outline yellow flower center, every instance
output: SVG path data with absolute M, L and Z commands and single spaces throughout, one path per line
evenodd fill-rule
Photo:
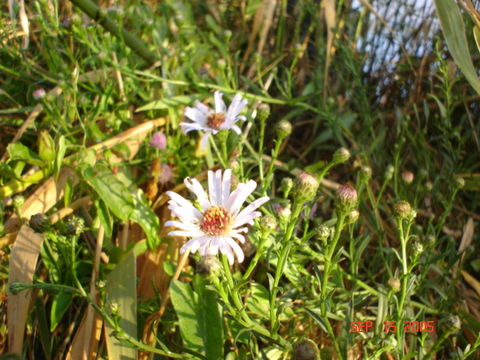
M 231 221 L 231 217 L 225 208 L 218 206 L 213 206 L 208 209 L 204 213 L 202 222 L 201 227 L 202 231 L 209 235 L 221 235 L 226 233 L 229 229 Z
M 214 113 L 208 117 L 207 122 L 208 126 L 216 130 L 219 130 L 221 125 L 225 122 L 225 115 L 222 113 Z

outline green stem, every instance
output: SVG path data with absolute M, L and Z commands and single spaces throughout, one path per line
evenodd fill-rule
M 213 140 L 213 136 L 210 136 L 210 141 L 213 147 L 218 159 L 220 162 L 223 168 L 226 169 L 228 168 L 226 162 L 222 153 L 218 148 L 218 147 L 214 139 Z
M 275 304 L 276 298 L 278 291 L 278 286 L 280 279 L 283 274 L 287 259 L 289 255 L 291 248 L 293 244 L 291 240 L 294 230 L 295 226 L 297 223 L 300 213 L 302 209 L 302 204 L 298 204 L 298 202 L 294 202 L 294 207 L 290 221 L 286 231 L 285 236 L 282 242 L 283 247 L 279 256 L 275 273 L 274 282 L 272 288 L 270 300 L 270 318 L 272 333 L 276 332 L 278 325 L 278 319 L 276 315 L 276 311 Z
M 326 307 L 326 299 L 328 280 L 331 270 L 331 260 L 333 255 L 345 222 L 345 214 L 339 212 L 335 228 L 335 232 L 331 243 L 329 244 L 325 255 L 323 277 L 321 287 L 321 295 L 322 303 L 321 308 L 322 316 L 326 319 L 327 310 Z
M 45 178 L 49 173 L 47 169 L 43 169 L 36 172 L 31 175 L 25 177 L 20 180 L 15 180 L 0 188 L 0 200 L 13 195 L 21 192 L 26 189 L 30 186 L 39 182 Z
M 242 278 L 245 280 L 249 277 L 255 268 L 259 260 L 263 254 L 263 246 L 268 237 L 268 235 L 262 234 L 261 237 L 258 247 L 253 259 L 251 261 L 249 265 Z
M 89 0 L 69 0 L 74 4 L 79 7 L 82 11 L 119 39 L 123 39 L 125 43 L 131 50 L 142 58 L 148 63 L 152 65 L 159 60 L 156 55 L 149 50 L 148 49 L 145 43 L 134 35 L 121 28 L 107 15 L 105 10 L 99 8 L 96 4 Z
M 275 141 L 275 146 L 273 151 L 272 154 L 272 159 L 269 165 L 269 167 L 266 175 L 262 182 L 262 191 L 265 196 L 266 194 L 266 186 L 271 184 L 272 179 L 274 170 L 274 165 L 277 158 L 279 154 L 280 148 L 283 141 L 283 139 L 279 138 Z

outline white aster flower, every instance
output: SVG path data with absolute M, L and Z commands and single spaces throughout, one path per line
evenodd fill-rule
M 215 109 L 211 110 L 208 106 L 198 101 L 195 102 L 194 107 L 186 107 L 185 112 L 185 116 L 193 121 L 191 122 L 183 122 L 179 124 L 186 133 L 193 130 L 200 130 L 205 131 L 201 141 L 203 150 L 205 149 L 207 144 L 208 138 L 211 134 L 215 135 L 218 131 L 231 129 L 240 135 L 241 131 L 239 127 L 236 124 L 238 120 L 246 120 L 245 116 L 238 114 L 243 110 L 247 103 L 247 100 L 242 98 L 241 94 L 236 94 L 227 110 L 225 103 L 222 98 L 224 94 L 219 91 L 214 92 Z
M 244 261 L 244 255 L 242 250 L 235 240 L 245 243 L 245 237 L 241 234 L 248 231 L 247 224 L 253 224 L 253 220 L 262 214 L 255 210 L 270 199 L 266 197 L 262 197 L 254 201 L 242 210 L 242 205 L 250 194 L 254 191 L 257 185 L 255 181 L 251 180 L 246 183 L 240 183 L 234 191 L 230 193 L 231 185 L 231 169 L 226 169 L 223 174 L 221 170 L 208 172 L 208 195 L 197 179 L 186 178 L 184 182 L 187 188 L 196 195 L 199 208 L 193 206 L 191 202 L 174 192 L 168 190 L 167 194 L 170 198 L 168 207 L 173 215 L 179 219 L 165 222 L 165 226 L 172 226 L 178 229 L 169 232 L 169 236 L 183 236 L 192 238 L 180 249 L 183 254 L 188 248 L 194 254 L 197 250 L 202 256 L 211 255 L 216 255 L 219 251 L 227 256 L 230 264 L 234 263 L 234 252 L 239 262 Z

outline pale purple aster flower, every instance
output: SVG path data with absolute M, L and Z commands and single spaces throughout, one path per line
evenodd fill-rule
M 37 100 L 41 99 L 42 98 L 46 95 L 46 93 L 45 89 L 41 88 L 37 88 L 32 94 L 34 99 Z
M 232 130 L 240 135 L 242 130 L 235 124 L 240 120 L 246 120 L 246 117 L 240 114 L 247 104 L 247 100 L 242 98 L 240 94 L 235 95 L 228 109 L 223 99 L 223 94 L 219 91 L 214 92 L 215 108 L 213 111 L 208 106 L 196 100 L 194 107 L 186 107 L 185 112 L 185 116 L 193 122 L 183 122 L 179 124 L 186 133 L 193 130 L 201 130 L 205 132 L 201 141 L 202 149 L 205 149 L 207 144 L 208 138 L 211 134 L 215 135 L 219 130 Z
M 154 133 L 150 142 L 150 144 L 151 146 L 161 150 L 166 148 L 167 144 L 167 140 L 165 135 L 164 134 L 164 133 L 159 131 Z
M 244 253 L 236 241 L 245 242 L 245 237 L 241 234 L 248 231 L 247 224 L 253 224 L 253 220 L 262 214 L 258 211 L 254 211 L 270 199 L 262 196 L 240 211 L 242 205 L 250 194 L 254 191 L 257 185 L 255 181 L 251 180 L 246 183 L 240 183 L 232 193 L 231 191 L 231 169 L 226 169 L 223 174 L 221 170 L 208 172 L 208 194 L 203 188 L 197 179 L 186 178 L 184 182 L 187 188 L 196 195 L 199 208 L 194 207 L 192 203 L 176 193 L 171 191 L 166 192 L 170 199 L 168 207 L 173 215 L 179 219 L 165 222 L 165 226 L 172 226 L 178 229 L 170 232 L 169 236 L 183 236 L 192 238 L 180 249 L 183 254 L 188 248 L 194 254 L 197 250 L 202 256 L 215 255 L 219 252 L 227 256 L 229 263 L 233 265 L 235 253 L 239 263 L 244 260 Z

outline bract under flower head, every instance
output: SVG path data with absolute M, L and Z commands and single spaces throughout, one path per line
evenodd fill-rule
M 231 193 L 231 169 L 226 169 L 223 174 L 221 170 L 208 172 L 208 194 L 203 188 L 197 179 L 186 178 L 184 182 L 187 188 L 196 195 L 199 208 L 195 207 L 191 202 L 174 192 L 168 190 L 167 194 L 170 198 L 169 205 L 172 215 L 178 218 L 178 220 L 167 221 L 164 226 L 172 226 L 178 229 L 169 232 L 169 236 L 183 236 L 192 238 L 181 249 L 182 254 L 188 249 L 194 253 L 198 251 L 202 256 L 211 255 L 216 255 L 219 251 L 227 256 L 231 265 L 234 261 L 234 253 L 240 263 L 244 260 L 244 253 L 235 240 L 245 243 L 245 237 L 241 234 L 248 231 L 247 224 L 253 224 L 253 220 L 262 214 L 255 210 L 270 199 L 266 197 L 262 197 L 254 201 L 241 211 L 241 207 L 250 194 L 254 191 L 257 185 L 255 181 L 251 180 L 246 183 L 240 183 L 235 190 Z
M 228 109 L 223 99 L 223 95 L 220 91 L 216 91 L 214 95 L 215 103 L 215 109 L 213 110 L 204 104 L 198 101 L 195 102 L 194 107 L 186 107 L 185 112 L 185 116 L 193 122 L 183 122 L 179 124 L 186 133 L 193 130 L 201 130 L 205 132 L 202 138 L 202 148 L 205 149 L 207 144 L 208 138 L 211 134 L 215 134 L 221 130 L 232 130 L 241 135 L 241 129 L 235 124 L 240 120 L 246 120 L 245 116 L 238 114 L 243 110 L 247 103 L 247 100 L 242 98 L 240 94 L 235 95 Z

